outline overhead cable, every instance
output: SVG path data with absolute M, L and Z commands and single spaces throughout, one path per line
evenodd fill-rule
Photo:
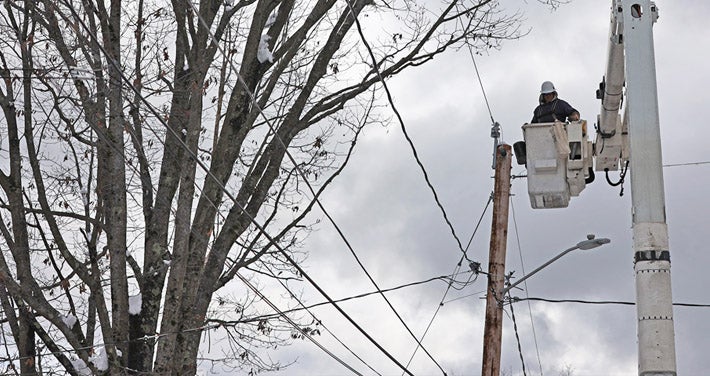
M 472 61 L 482 94 L 489 114 L 492 124 L 498 124 L 494 119 L 489 102 L 487 96 L 479 71 L 471 46 L 467 43 L 468 50 Z M 468 40 L 468 37 L 465 38 Z
M 710 161 L 704 161 L 700 162 L 691 162 L 685 163 L 669 164 L 665 164 L 661 166 L 663 167 L 675 167 L 684 166 L 699 165 L 710 164 Z
M 452 287 L 452 283 L 450 281 L 435 311 L 421 336 L 419 338 L 419 342 L 423 342 L 423 341 L 430 329 L 441 308 L 445 303 L 445 299 Z M 477 232 L 488 208 L 493 199 L 493 195 L 491 194 L 488 199 L 480 216 L 476 224 L 472 234 L 468 242 L 466 249 L 467 251 L 473 239 Z M 462 256 L 454 268 L 453 275 L 457 274 L 461 268 L 464 257 Z M 412 362 L 419 348 L 415 348 L 407 364 L 407 366 Z M 480 265 L 478 265 L 479 269 Z
M 578 299 L 553 299 L 534 297 L 521 298 L 517 297 L 512 297 L 510 302 L 515 303 L 526 300 L 553 303 L 572 303 L 596 305 L 625 305 L 632 306 L 637 304 L 635 302 L 606 300 L 597 301 Z M 694 303 L 677 303 L 673 303 L 673 306 L 700 308 L 710 308 L 710 304 Z
M 439 276 L 419 281 L 407 283 L 400 285 L 384 289 L 368 292 L 333 300 L 337 303 L 358 299 L 382 293 L 390 292 L 406 288 L 429 283 L 435 281 L 439 281 L 451 283 L 454 279 L 452 274 L 445 276 Z M 330 304 L 331 303 L 326 301 L 307 305 L 300 308 L 295 308 L 282 311 L 285 313 L 292 313 L 317 307 Z M 273 317 L 273 315 L 264 315 L 251 318 L 248 321 L 266 319 Z M 458 274 L 467 274 L 471 272 L 462 272 Z M 458 282 L 462 284 L 466 282 Z
M 324 214 L 328 219 L 360 267 L 377 290 L 381 290 L 372 276 L 367 270 L 341 229 L 319 200 L 314 189 L 306 177 L 296 160 L 288 150 L 288 146 L 280 136 L 271 122 L 266 116 L 258 103 L 255 95 L 251 90 L 241 75 L 238 69 L 234 69 L 239 83 L 243 86 L 245 91 L 249 96 L 253 107 L 263 118 L 265 122 L 276 138 L 284 149 L 286 155 L 296 170 L 302 178 L 308 189 L 314 197 L 314 200 Z M 212 42 L 215 46 L 222 54 L 227 55 L 212 32 L 209 26 L 192 3 L 189 4 L 207 32 Z M 417 341 L 416 337 L 399 313 L 394 307 L 384 294 L 380 294 L 400 322 L 415 341 Z M 351 4 L 347 2 L 349 8 L 359 29 L 359 22 L 357 18 L 357 14 L 354 10 Z M 429 352 L 425 350 L 427 354 L 440 370 L 445 373 L 442 367 L 433 357 Z M 229 64 L 233 66 L 233 61 Z
M 495 121 L 480 74 L 473 51 L 467 35 L 464 35 L 468 51 L 473 64 L 476 75 L 492 124 L 490 134 L 494 141 L 493 144 L 492 169 L 496 169 L 497 158 L 496 156 L 502 135 L 502 128 L 500 124 Z M 466 29 L 460 17 L 458 21 L 462 29 Z M 456 4 L 457 12 L 459 8 L 457 3 Z
M 304 336 L 310 340 L 323 351 L 342 365 L 355 374 L 362 376 L 362 374 L 357 371 L 336 355 L 334 354 L 313 338 L 310 333 L 306 331 L 297 324 L 285 314 L 273 303 L 256 288 L 250 281 L 237 272 L 237 277 L 247 286 L 253 291 L 276 312 L 282 313 L 281 316 L 285 318 L 290 324 Z
M 517 246 L 520 259 L 522 274 L 525 275 L 527 274 L 525 270 L 519 233 L 517 221 L 514 206 L 514 201 L 512 197 L 510 199 L 510 205 L 516 239 Z M 544 375 L 543 370 L 536 333 L 532 312 L 531 306 L 528 300 L 528 309 L 530 320 L 531 327 L 533 336 L 540 373 L 541 376 Z M 529 296 L 529 292 L 527 284 L 527 280 L 523 281 L 525 295 L 528 297 Z
M 342 346 L 352 355 L 377 375 L 382 375 L 360 356 L 349 346 L 345 343 L 322 322 L 310 309 L 311 307 L 306 306 L 288 287 L 284 281 L 277 277 L 275 278 L 277 281 L 302 308 L 285 311 L 275 311 L 279 314 L 276 317 L 281 316 L 294 311 L 306 310 L 315 321 L 319 322 L 321 327 L 328 333 Z M 353 151 L 361 129 L 361 126 L 356 132 L 345 159 L 339 168 L 329 177 L 316 194 L 317 199 L 331 180 L 340 174 L 349 161 Z M 266 262 L 260 260 L 263 266 L 269 271 L 274 274 Z M 328 350 L 323 350 L 327 353 L 342 364 L 341 360 L 333 356 Z M 302 219 L 310 209 L 304 211 L 297 220 Z M 265 317 L 257 318 L 251 318 L 250 321 L 269 319 Z M 321 347 L 321 343 L 313 342 L 319 347 Z M 311 201 L 309 208 L 314 204 Z M 329 304 L 329 302 L 324 302 L 321 304 Z M 307 337 L 312 341 L 314 341 L 311 337 Z M 275 318 L 274 314 L 270 316 Z M 234 274 L 239 275 L 238 272 Z
M 377 60 L 364 34 L 360 23 L 349 0 L 346 1 L 354 17 L 359 36 L 371 59 L 372 67 L 383 87 L 385 91 L 387 99 L 397 119 L 404 136 L 423 175 L 426 183 L 433 195 L 435 201 L 443 216 L 444 220 L 449 227 L 450 231 L 465 259 L 470 261 L 454 228 L 448 217 L 447 213 L 440 200 L 436 190 L 430 180 L 428 173 L 421 160 L 414 144 L 408 133 L 402 117 L 394 103 L 391 92 L 384 78 L 382 77 Z M 446 12 L 452 8 L 453 4 L 449 6 Z
M 510 309 L 512 321 L 513 322 L 514 332 L 517 344 L 517 347 L 522 366 L 523 376 L 527 376 L 526 371 L 524 356 L 523 355 L 521 343 L 518 331 L 517 323 L 514 311 L 513 305 L 510 305 Z M 512 276 L 512 272 L 506 276 L 506 283 L 509 287 L 510 283 L 510 277 Z M 510 298 L 510 289 L 507 292 L 508 297 Z

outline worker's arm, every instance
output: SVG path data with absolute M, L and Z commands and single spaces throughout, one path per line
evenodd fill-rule
M 563 100 L 559 99 L 556 104 L 557 110 L 554 112 L 558 115 L 557 117 L 564 122 L 565 118 L 569 121 L 578 121 L 580 118 L 580 113 L 567 102 Z

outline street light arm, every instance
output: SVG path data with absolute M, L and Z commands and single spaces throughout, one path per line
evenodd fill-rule
M 501 297 L 504 297 L 507 293 L 509 291 L 540 271 L 568 253 L 580 248 L 578 244 L 576 246 L 569 248 L 556 256 L 550 260 L 540 266 L 528 274 L 524 276 L 513 284 L 505 288 L 501 292 Z
M 580 242 L 576 245 L 572 247 L 567 249 L 550 260 L 546 262 L 528 274 L 524 276 L 515 283 L 505 288 L 501 292 L 501 300 L 503 296 L 504 297 L 506 293 L 538 272 L 551 264 L 560 258 L 569 253 L 577 249 L 587 250 L 598 247 L 602 245 L 610 242 L 610 240 L 606 238 L 601 238 L 595 239 L 593 235 L 588 235 L 588 239 Z

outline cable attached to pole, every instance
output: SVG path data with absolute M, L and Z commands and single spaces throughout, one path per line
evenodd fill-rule
M 626 160 L 625 164 L 621 171 L 619 181 L 615 182 L 612 182 L 609 177 L 609 169 L 607 168 L 604 169 L 607 183 L 613 187 L 621 185 L 619 196 L 623 196 L 624 192 L 624 189 L 623 184 L 625 180 L 625 177 L 628 171 L 629 164 L 629 160 Z
M 518 350 L 522 366 L 522 372 L 524 376 L 527 376 L 524 358 L 523 354 L 516 320 L 513 307 L 511 303 L 510 308 L 511 314 L 511 318 L 513 322 L 514 331 Z M 506 276 L 506 285 L 510 286 L 510 279 L 513 273 L 512 272 Z M 511 299 L 510 290 L 508 290 L 507 293 L 508 298 Z

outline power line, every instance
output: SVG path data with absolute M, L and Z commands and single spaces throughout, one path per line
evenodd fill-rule
M 237 272 L 237 277 L 253 291 L 275 311 L 280 313 L 280 316 L 282 316 L 303 335 L 330 356 L 352 372 L 361 376 L 363 375 L 357 371 L 314 339 L 311 335 L 292 320 L 285 314 L 273 303 L 256 288 L 250 281 Z M 295 294 L 291 296 L 295 298 Z M 358 359 L 363 360 L 358 357 Z
M 471 50 L 470 46 L 469 45 L 469 50 L 471 57 L 475 70 L 481 89 L 487 108 L 492 122 L 495 123 L 495 122 L 485 90 L 483 84 L 475 59 Z
M 382 293 L 390 292 L 409 287 L 411 287 L 428 283 L 435 281 L 441 281 L 445 282 L 449 280 L 449 284 L 454 283 L 466 284 L 468 282 L 455 281 L 454 278 L 457 275 L 447 275 L 443 276 L 438 276 L 419 281 L 407 283 L 400 285 L 384 289 L 368 292 L 333 300 L 337 303 L 358 299 Z M 295 308 L 282 311 L 285 313 L 289 313 L 296 312 L 330 304 L 330 302 L 325 302 L 315 303 L 299 308 Z M 270 318 L 274 315 L 265 315 L 252 318 L 248 320 L 257 320 Z M 472 272 L 462 272 L 458 274 L 467 274 Z
M 360 36 L 372 59 L 374 69 L 387 94 L 388 100 L 399 121 L 404 134 L 423 173 L 426 181 L 432 192 L 437 203 L 443 214 L 445 221 L 449 226 L 454 237 L 467 260 L 466 251 L 462 249 L 461 243 L 449 219 L 443 206 L 439 200 L 436 191 L 430 181 L 427 173 L 422 163 L 418 157 L 418 154 L 411 139 L 408 135 L 401 116 L 394 104 L 390 91 L 379 70 L 376 59 L 364 35 L 359 21 L 357 17 L 357 13 L 350 2 L 346 1 L 352 13 Z M 357 256 L 342 232 L 327 212 L 320 202 L 316 197 L 316 202 L 337 230 L 343 240 L 348 246 L 356 260 L 368 277 L 378 290 L 380 290 L 378 286 L 364 267 Z M 390 307 L 405 327 L 416 340 L 416 338 L 398 313 L 384 295 L 382 295 Z M 493 118 L 483 86 L 477 67 L 476 70 L 486 102 L 492 121 Z M 294 160 L 287 150 L 287 153 L 299 172 L 300 170 Z M 312 193 L 314 193 L 312 188 L 304 176 L 304 180 Z M 210 31 L 210 35 L 215 45 L 219 46 L 214 37 Z M 255 106 L 256 100 L 252 93 L 249 93 Z M 430 357 L 437 365 L 441 369 L 439 365 L 428 352 L 424 349 Z M 239 76 L 240 81 L 246 88 L 246 85 Z M 263 115 L 263 111 L 257 107 L 258 111 Z M 279 137 L 279 140 L 283 143 L 277 133 L 274 137 Z M 417 346 L 422 347 L 420 341 Z M 267 124 L 270 122 L 265 117 Z M 199 12 L 195 11 L 199 18 Z M 190 4 L 194 9 L 194 5 Z M 209 29 L 206 24 L 205 27 Z M 200 16 L 201 21 L 204 23 Z
M 158 340 L 163 337 L 176 334 L 199 331 L 207 331 L 231 325 L 215 321 L 213 325 L 204 325 L 199 327 L 172 332 L 168 332 L 151 335 L 127 341 L 109 342 L 104 342 L 78 348 L 70 349 L 66 349 L 58 351 L 50 351 L 41 352 L 35 355 L 53 355 L 61 353 L 64 354 L 76 354 L 81 350 L 93 350 L 100 347 L 115 346 L 121 344 L 127 344 L 150 340 Z M 4 357 L 0 359 L 7 361 L 22 361 L 33 357 L 14 356 L 16 357 Z M 308 338 L 309 334 L 299 329 L 298 325 L 291 321 L 297 330 L 298 330 Z M 357 375 L 362 375 L 347 364 L 341 363 Z M 244 282 L 249 285 L 252 290 L 259 291 L 245 279 Z M 264 295 L 259 296 L 270 305 L 272 304 Z M 331 353 L 316 341 L 315 343 L 323 350 L 331 354 Z M 333 355 L 336 360 L 342 363 L 342 360 Z M 278 307 L 272 306 L 272 308 L 278 311 Z M 239 278 L 244 278 L 240 274 Z M 154 374 L 152 371 L 148 374 Z
M 288 150 L 288 147 L 266 116 L 256 100 L 256 96 L 251 90 L 237 69 L 233 69 L 236 73 L 238 81 L 242 85 L 249 96 L 254 107 L 264 119 L 266 124 L 284 149 L 286 154 L 296 170 L 303 179 L 308 189 L 314 197 L 314 200 L 324 214 L 329 220 L 363 271 L 378 291 L 379 287 L 372 276 L 366 269 L 342 231 L 317 197 L 313 188 L 303 172 L 294 158 Z M 209 26 L 201 16 L 199 12 L 192 3 L 188 3 L 194 12 L 207 31 L 208 35 L 216 47 L 222 54 L 226 55 L 216 39 Z M 404 320 L 384 294 L 380 294 L 401 323 L 416 342 L 416 337 Z M 360 32 L 361 32 L 357 14 L 348 0 L 347 2 L 349 9 Z M 425 350 L 433 362 L 445 373 L 443 369 L 428 351 Z M 230 60 L 230 65 L 234 65 Z
M 416 148 L 406 129 L 403 119 L 394 102 L 392 95 L 386 82 L 381 74 L 377 60 L 362 30 L 362 26 L 350 1 L 345 0 L 352 13 L 359 36 L 369 55 L 372 63 L 372 67 L 384 89 L 389 103 L 398 121 L 403 134 L 424 177 L 426 183 L 433 195 L 436 203 L 440 210 L 446 223 L 460 250 L 463 254 L 463 258 L 468 259 L 467 253 L 463 248 L 462 244 L 451 222 L 448 217 L 447 213 L 440 200 L 437 193 L 419 156 Z M 420 339 L 417 339 L 407 326 L 407 329 L 417 342 L 417 346 L 407 365 L 411 364 L 413 358 L 419 348 L 422 348 L 445 375 L 446 373 L 443 369 L 422 345 L 422 341 L 433 321 L 433 317 L 429 325 Z M 452 286 L 450 283 L 447 289 L 447 293 Z M 460 260 L 456 268 L 460 268 L 461 262 Z
M 479 71 L 474 55 L 471 45 L 468 42 L 468 36 L 465 36 L 467 48 L 472 61 L 482 94 L 490 117 L 492 123 L 494 124 L 496 123 L 494 119 L 484 86 Z M 459 17 L 459 22 L 462 28 L 464 27 L 463 22 Z M 458 11 L 458 3 L 456 7 Z
M 382 375 L 357 354 L 334 333 L 320 320 L 310 310 L 288 287 L 281 279 L 277 278 L 276 279 L 279 283 L 301 307 L 309 313 L 323 328 L 327 332 L 340 344 L 357 359 L 377 375 Z M 360 127 L 356 132 L 356 133 L 344 161 L 338 170 L 324 183 L 316 194 L 316 199 L 317 199 L 329 183 L 333 179 L 342 171 L 349 161 L 355 146 L 359 133 L 362 128 Z M 260 260 L 263 266 L 273 274 L 269 267 L 265 262 Z M 323 350 L 342 364 L 339 358 L 335 358 L 330 352 L 325 349 Z M 319 347 L 322 346 L 310 337 L 308 338 Z M 284 315 L 288 312 L 278 311 L 280 315 Z M 301 219 L 307 212 L 305 209 L 301 215 Z M 311 202 L 308 207 L 312 206 L 313 202 Z M 329 304 L 327 301 L 322 304 Z M 235 273 L 241 277 L 239 273 Z
M 518 227 L 514 206 L 514 201 L 511 196 L 510 200 L 510 204 L 516 239 L 517 246 L 520 259 L 522 274 L 526 275 L 523 259 L 522 250 Z M 532 331 L 536 352 L 539 367 L 540 375 L 543 376 L 543 370 L 536 333 L 532 312 L 531 306 L 528 300 L 528 308 L 530 320 Z M 527 281 L 523 281 L 526 297 L 530 296 L 529 295 Z
M 691 162 L 685 163 L 669 164 L 665 164 L 661 166 L 663 167 L 673 167 L 686 166 L 697 165 L 710 164 L 710 161 L 704 161 L 700 162 Z
M 449 283 L 433 315 L 419 339 L 419 342 L 423 342 L 424 339 L 431 327 L 441 308 L 445 303 L 445 299 L 452 287 L 452 283 Z M 493 195 L 491 194 L 478 220 L 471 236 L 468 242 L 466 249 L 467 250 L 478 230 L 488 208 L 493 199 Z M 461 268 L 464 257 L 462 256 L 454 268 L 454 272 L 452 274 L 458 273 Z M 419 348 L 415 348 L 407 364 L 410 365 Z M 472 265 L 475 263 L 472 263 L 468 266 L 476 266 L 475 271 L 480 272 L 480 265 Z
M 382 375 L 374 369 L 374 368 L 358 355 L 346 344 L 337 336 L 311 312 L 310 307 L 308 307 L 299 299 L 295 295 L 286 285 L 281 279 L 277 278 L 276 279 L 279 283 L 301 307 L 305 310 L 339 343 L 356 358 L 376 374 Z M 316 194 L 316 199 L 317 199 L 332 179 L 339 175 L 347 164 L 350 159 L 360 132 L 362 128 L 361 126 L 356 132 L 350 147 L 344 161 L 338 170 L 327 179 Z M 266 263 L 262 261 L 262 265 L 273 274 Z M 303 212 L 298 220 L 304 216 L 310 209 Z M 313 204 L 313 200 L 309 206 L 310 208 Z M 329 302 L 325 302 L 321 304 L 329 304 Z
M 376 374 L 381 376 L 382 375 L 363 359 L 358 355 L 346 344 L 339 338 L 320 320 L 313 314 L 309 307 L 305 306 L 303 302 L 294 295 L 289 289 L 281 279 L 277 279 L 282 286 L 290 293 L 292 298 L 296 300 L 302 307 L 302 309 L 307 311 L 311 316 L 315 320 L 342 346 L 352 355 Z M 324 304 L 328 304 L 326 301 Z
M 242 280 L 245 284 L 250 289 L 271 307 L 278 314 L 265 317 L 259 317 L 233 322 L 229 322 L 218 320 L 207 320 L 207 322 L 214 322 L 215 326 L 207 325 L 191 329 L 185 329 L 177 331 L 165 332 L 160 333 L 153 336 L 148 336 L 136 339 L 111 343 L 102 343 L 75 349 L 62 351 L 64 353 L 78 353 L 79 350 L 90 350 L 97 347 L 104 347 L 108 345 L 113 345 L 133 343 L 149 340 L 156 340 L 169 335 L 187 333 L 197 331 L 202 331 L 219 328 L 221 326 L 236 326 L 237 324 L 257 321 L 271 318 L 282 317 L 298 331 L 318 347 L 334 359 L 357 375 L 362 375 L 322 345 L 313 337 L 299 325 L 287 316 L 285 312 L 281 310 L 240 274 L 236 276 Z M 358 359 L 371 369 L 375 373 L 380 374 L 357 355 L 346 345 L 319 320 L 309 311 L 310 315 L 321 324 L 325 330 L 329 333 Z M 285 285 L 284 287 L 299 304 L 304 305 Z M 25 358 L 17 357 L 15 358 L 4 358 L 7 360 L 21 360 Z M 280 279 L 277 279 L 282 285 L 284 284 Z M 58 353 L 55 351 L 48 354 L 53 354 Z M 306 310 L 309 308 L 304 306 Z
M 387 99 L 397 119 L 404 136 L 423 175 L 426 183 L 433 195 L 436 203 L 442 214 L 444 219 L 450 230 L 452 235 L 456 242 L 465 259 L 470 261 L 454 228 L 448 217 L 447 213 L 440 200 L 436 191 L 429 178 L 427 171 L 422 162 L 419 156 L 416 148 L 406 129 L 403 119 L 400 113 L 394 103 L 392 95 L 386 82 L 381 74 L 377 60 L 370 46 L 365 37 L 360 23 L 349 0 L 346 1 L 354 17 L 359 36 L 371 59 L 372 63 L 372 67 L 383 87 L 385 91 Z M 454 1 L 444 12 L 445 15 L 450 10 L 455 3 Z
M 495 121 L 484 86 L 473 51 L 472 47 L 467 34 L 464 34 L 466 44 L 478 81 L 492 125 L 490 135 L 493 139 L 493 151 L 492 168 L 494 169 L 497 162 L 496 154 L 500 141 L 498 140 L 502 139 L 502 133 L 503 129 L 499 123 Z M 458 21 L 462 29 L 466 28 L 460 17 Z M 459 8 L 458 4 L 456 4 L 457 12 Z
M 625 305 L 632 306 L 637 304 L 635 302 L 625 301 L 603 300 L 597 301 L 578 299 L 553 299 L 534 297 L 518 298 L 520 297 L 512 297 L 510 301 L 511 303 L 515 303 L 526 300 L 553 303 L 571 303 L 595 305 Z M 700 308 L 710 308 L 710 304 L 694 303 L 681 303 L 673 303 L 673 306 Z
M 474 293 L 463 295 L 443 302 L 442 304 L 447 304 L 456 301 L 468 298 L 474 296 L 478 296 L 487 292 L 486 290 L 482 290 L 484 291 L 479 291 Z M 481 298 L 485 298 L 485 295 L 478 297 Z
M 518 351 L 522 366 L 522 371 L 524 376 L 527 376 L 524 358 L 522 351 L 521 343 L 519 335 L 518 330 L 517 324 L 514 312 L 513 305 L 510 305 L 511 316 L 513 324 L 515 337 L 516 338 L 517 346 Z M 510 283 L 510 277 L 512 273 L 507 276 L 506 282 L 509 286 Z M 507 292 L 508 297 L 510 298 L 510 289 Z

